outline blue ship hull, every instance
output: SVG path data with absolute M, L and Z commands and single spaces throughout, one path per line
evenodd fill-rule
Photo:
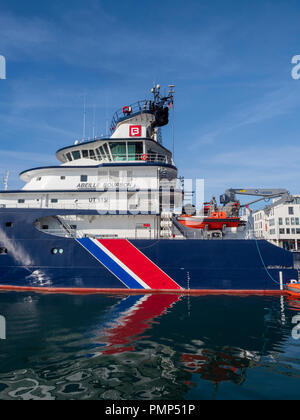
M 192 240 L 113 240 L 96 242 L 89 239 L 64 238 L 50 235 L 37 230 L 32 224 L 40 217 L 70 214 L 86 214 L 90 212 L 41 209 L 0 209 L 0 247 L 8 250 L 6 254 L 0 254 L 0 288 L 7 289 L 85 292 L 118 291 L 140 291 L 149 292 L 166 290 L 177 292 L 280 292 L 280 272 L 282 272 L 284 284 L 298 278 L 298 273 L 293 267 L 293 254 L 262 240 Z M 62 253 L 53 253 L 53 249 L 62 250 Z M 128 254 L 123 249 L 129 249 Z

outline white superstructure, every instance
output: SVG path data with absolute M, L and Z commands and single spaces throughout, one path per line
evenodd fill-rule
M 29 169 L 21 173 L 20 177 L 26 183 L 21 191 L 0 191 L 0 206 L 8 208 L 26 208 L 53 209 L 55 216 L 36 221 L 37 228 L 53 234 L 84 236 L 91 235 L 98 237 L 147 238 L 170 237 L 174 235 L 171 220 L 174 214 L 180 214 L 182 210 L 182 190 L 181 183 L 177 178 L 177 170 L 171 152 L 160 143 L 159 128 L 168 123 L 168 112 L 173 103 L 173 91 L 165 99 L 160 96 L 159 87 L 153 89 L 154 101 L 146 101 L 125 107 L 114 115 L 111 129 L 112 133 L 109 138 L 98 138 L 91 141 L 77 142 L 73 145 L 59 150 L 56 155 L 60 163 L 58 166 L 53 166 Z M 58 213 L 60 209 L 78 209 L 77 216 L 62 216 Z

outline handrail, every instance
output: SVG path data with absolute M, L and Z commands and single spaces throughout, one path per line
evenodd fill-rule
M 150 112 L 154 112 L 154 104 L 152 101 L 148 100 L 142 100 L 134 103 L 128 106 L 131 110 L 132 111 L 128 113 L 124 113 L 124 108 L 117 110 L 113 116 L 110 128 L 112 133 L 114 131 L 118 123 L 124 119 L 128 118 L 128 117 L 136 115 L 138 113 Z

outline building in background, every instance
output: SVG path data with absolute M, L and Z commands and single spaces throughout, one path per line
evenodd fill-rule
M 257 239 L 265 239 L 283 248 L 294 251 L 300 251 L 300 195 L 295 195 L 293 202 L 281 204 L 272 208 L 269 213 L 264 210 L 255 211 L 253 214 L 254 232 Z

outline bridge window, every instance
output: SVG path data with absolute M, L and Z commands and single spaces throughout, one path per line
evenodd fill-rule
M 89 156 L 88 150 L 82 150 L 82 157 L 84 158 L 88 158 Z
M 97 156 L 97 160 L 101 160 L 101 155 L 98 147 L 95 151 Z
M 107 157 L 107 159 L 111 161 L 111 157 L 109 149 L 107 144 L 105 143 L 103 146 L 105 153 Z
M 81 157 L 80 151 L 76 151 L 72 152 L 72 153 L 74 160 L 79 160 Z
M 127 159 L 127 153 L 126 146 L 126 142 L 118 143 L 114 142 L 109 144 L 110 146 L 111 153 L 114 161 L 126 161 Z
M 20 204 L 24 204 L 25 202 L 25 200 L 23 199 L 18 199 L 18 203 Z
M 82 183 L 83 182 L 87 182 L 88 180 L 88 176 L 86 175 L 81 175 L 80 179 Z
M 67 153 L 66 156 L 68 160 L 68 161 L 72 161 L 72 157 L 70 153 Z
M 13 223 L 11 222 L 6 222 L 5 225 L 7 227 L 12 227 L 13 225 Z
M 96 160 L 96 158 L 94 150 L 90 150 L 90 158 Z
M 107 156 L 103 147 L 104 146 L 100 146 L 99 149 L 99 151 L 103 159 L 108 159 L 108 156 Z
M 129 142 L 128 145 L 128 159 L 129 161 L 133 161 L 140 160 L 140 158 L 143 153 L 143 143 L 141 142 Z
M 51 199 L 51 203 L 58 203 L 58 199 Z
M 8 254 L 8 250 L 6 248 L 2 247 L 0 247 L 0 255 L 4 255 Z

